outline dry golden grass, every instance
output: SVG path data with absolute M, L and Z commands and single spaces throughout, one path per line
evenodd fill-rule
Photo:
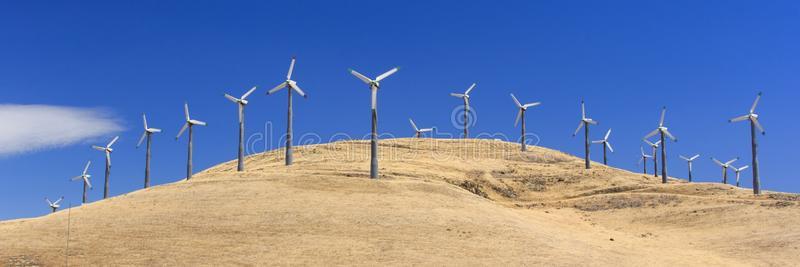
M 690 183 L 674 179 L 664 186 L 657 178 L 595 164 L 592 170 L 583 170 L 581 159 L 542 147 L 529 147 L 530 151 L 520 154 L 518 144 L 484 140 L 391 139 L 381 141 L 381 180 L 368 180 L 368 141 L 353 141 L 298 147 L 293 167 L 283 166 L 282 151 L 273 151 L 247 157 L 248 172 L 236 173 L 234 160 L 198 173 L 192 180 L 153 187 L 71 209 L 69 252 L 65 251 L 68 211 L 63 211 L 37 218 L 0 222 L 0 264 L 12 264 L 77 265 L 523 265 L 700 265 L 796 265 L 800 260 L 800 233 L 795 229 L 800 221 L 800 196 L 768 192 L 756 197 L 748 190 L 720 184 Z

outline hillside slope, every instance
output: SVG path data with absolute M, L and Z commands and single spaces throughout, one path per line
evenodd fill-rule
M 352 141 L 297 147 L 294 166 L 284 167 L 280 150 L 247 157 L 247 172 L 235 173 L 235 160 L 198 173 L 192 180 L 153 187 L 41 217 L 0 222 L 0 264 L 12 264 L 79 265 L 170 265 L 293 264 L 339 265 L 347 264 L 506 265 L 790 265 L 800 262 L 800 233 L 794 230 L 800 221 L 800 196 L 769 192 L 757 197 L 748 190 L 720 184 L 688 183 L 673 179 L 665 186 L 657 178 L 595 164 L 592 170 L 583 170 L 582 160 L 563 153 L 539 147 L 530 147 L 528 152 L 520 153 L 517 144 L 485 140 L 394 139 L 381 141 L 381 180 L 368 180 L 368 141 Z M 68 251 L 66 251 L 68 216 L 70 226 Z

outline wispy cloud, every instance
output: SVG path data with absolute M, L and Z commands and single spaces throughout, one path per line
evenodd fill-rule
M 66 146 L 87 141 L 121 131 L 123 129 L 117 121 L 111 117 L 110 111 L 96 108 L 83 108 L 63 106 L 38 105 L 0 104 L 0 131 L 0 156 L 5 156 Z

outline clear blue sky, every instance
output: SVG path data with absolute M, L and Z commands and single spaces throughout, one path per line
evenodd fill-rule
M 523 102 L 542 101 L 542 105 L 528 111 L 528 130 L 541 136 L 540 145 L 582 156 L 582 140 L 570 137 L 579 120 L 579 100 L 585 98 L 590 116 L 602 124 L 591 133 L 598 140 L 609 126 L 614 129 L 611 140 L 617 151 L 609 157 L 612 165 L 636 171 L 642 137 L 656 126 L 661 105 L 668 106 L 667 124 L 680 141 L 669 146 L 671 175 L 685 177 L 685 165 L 677 154 L 702 154 L 695 167 L 697 181 L 719 181 L 720 169 L 709 160 L 710 155 L 724 159 L 741 156 L 740 164 L 749 164 L 749 128 L 745 123 L 729 124 L 726 119 L 745 114 L 758 91 L 765 91 L 758 111 L 768 135 L 761 137 L 761 180 L 766 190 L 800 192 L 793 154 L 799 148 L 796 140 L 800 78 L 800 5 L 795 1 L 542 1 L 495 2 L 435 1 L 398 2 L 306 1 L 201 2 L 197 1 L 60 2 L 18 1 L 0 3 L 0 104 L 36 104 L 79 109 L 77 122 L 88 129 L 84 137 L 60 137 L 57 129 L 41 141 L 66 139 L 40 148 L 14 150 L 0 156 L 0 219 L 36 216 L 49 212 L 42 198 L 64 196 L 75 205 L 80 202 L 81 184 L 67 179 L 79 174 L 86 160 L 92 160 L 95 189 L 89 193 L 91 202 L 102 198 L 103 155 L 89 146 L 104 143 L 118 131 L 121 136 L 113 155 L 112 196 L 141 188 L 144 150 L 134 148 L 141 132 L 141 112 L 148 113 L 151 125 L 166 130 L 154 139 L 153 184 L 177 181 L 184 176 L 185 139 L 175 142 L 174 137 L 183 122 L 182 103 L 189 100 L 193 116 L 210 124 L 196 131 L 196 171 L 236 158 L 236 107 L 221 96 L 225 91 L 238 96 L 253 85 L 263 86 L 247 106 L 248 135 L 264 130 L 264 123 L 271 120 L 281 132 L 285 121 L 285 95 L 264 96 L 264 91 L 283 80 L 291 55 L 299 57 L 294 77 L 311 96 L 306 100 L 295 98 L 295 134 L 314 132 L 325 138 L 339 132 L 360 136 L 369 132 L 369 96 L 366 86 L 345 71 L 351 67 L 372 77 L 396 65 L 402 69 L 384 82 L 379 95 L 381 131 L 406 136 L 411 135 L 407 118 L 412 117 L 422 126 L 437 125 L 441 131 L 456 133 L 450 122 L 450 112 L 460 101 L 447 95 L 478 83 L 471 101 L 479 116 L 473 132 L 500 132 L 516 138 L 519 130 L 512 125 L 516 111 L 508 94 L 514 92 Z M 2 128 L 26 124 L 14 114 L 5 117 Z M 750 187 L 750 171 L 744 173 L 744 185 Z M 599 152 L 592 159 L 601 160 Z

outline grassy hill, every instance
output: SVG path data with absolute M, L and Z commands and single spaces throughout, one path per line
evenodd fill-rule
M 595 164 L 591 170 L 583 170 L 583 160 L 545 147 L 531 147 L 523 154 L 515 143 L 485 140 L 393 139 L 380 141 L 381 180 L 368 180 L 369 141 L 352 141 L 297 147 L 294 166 L 284 167 L 282 151 L 272 151 L 247 157 L 247 172 L 237 173 L 235 161 L 224 163 L 197 174 L 192 180 L 153 187 L 36 218 L 0 222 L 0 263 L 10 265 L 108 265 L 230 265 L 235 264 L 394 265 L 687 265 L 792 265 L 800 262 L 800 233 L 796 229 L 800 221 L 800 195 L 769 192 L 754 197 L 751 190 L 721 184 L 693 183 L 672 179 L 664 186 L 659 178 Z M 66 248 L 68 215 L 70 227 L 68 252 Z

